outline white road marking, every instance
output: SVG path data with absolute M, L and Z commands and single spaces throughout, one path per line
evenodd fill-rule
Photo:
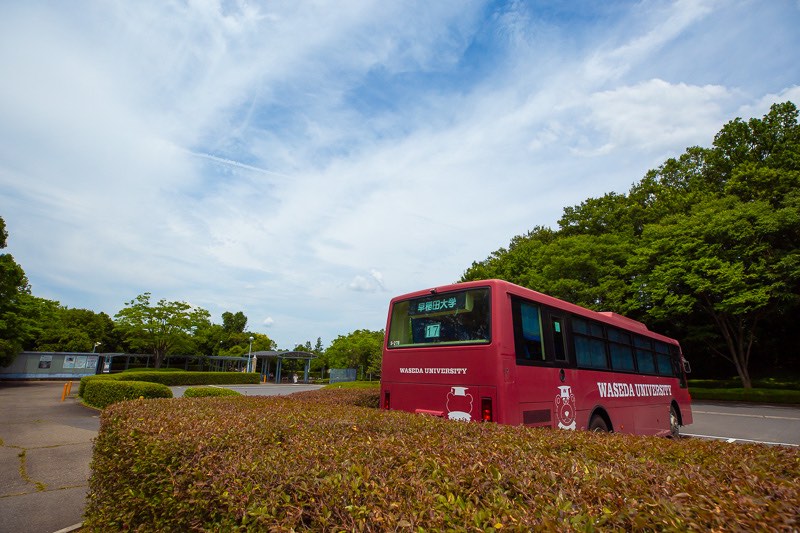
M 710 439 L 721 440 L 731 443 L 736 442 L 759 443 L 759 444 L 776 445 L 792 447 L 800 447 L 800 445 L 791 443 L 772 442 L 739 438 L 694 434 L 685 433 L 681 432 L 681 436 Z
M 768 419 L 789 420 L 800 421 L 800 418 L 796 417 L 777 416 L 769 415 L 742 414 L 734 413 L 715 412 L 709 411 L 701 411 L 692 409 L 692 413 L 725 416 L 735 416 L 742 417 L 759 418 Z

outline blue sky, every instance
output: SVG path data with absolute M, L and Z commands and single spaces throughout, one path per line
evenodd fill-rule
M 324 344 L 355 329 L 383 329 L 391 296 L 455 281 L 473 263 L 537 225 L 555 226 L 563 208 L 611 191 L 625 192 L 649 170 L 693 145 L 709 146 L 720 127 L 733 117 L 761 117 L 775 101 L 800 101 L 800 3 L 796 0 L 588 1 L 388 1 L 87 1 L 79 4 L 30 0 L 0 3 L 0 211 L 10 235 L 7 249 L 28 274 L 34 295 L 113 315 L 137 295 L 149 290 L 155 299 L 182 300 L 209 310 L 217 324 L 223 311 L 244 311 L 250 330 L 268 334 L 284 349 L 321 336 Z

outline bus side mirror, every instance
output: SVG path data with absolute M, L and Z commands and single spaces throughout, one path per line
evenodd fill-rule
M 684 372 L 687 374 L 691 373 L 691 366 L 690 364 L 686 359 L 682 360 Z

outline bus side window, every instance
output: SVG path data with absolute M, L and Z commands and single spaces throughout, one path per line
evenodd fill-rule
M 673 376 L 674 372 L 672 362 L 672 358 L 670 354 L 669 345 L 658 341 L 655 342 L 656 356 L 658 367 L 658 374 L 666 376 Z
M 555 356 L 555 360 L 558 362 L 566 362 L 567 358 L 565 348 L 565 338 L 563 328 L 564 330 L 562 319 L 558 317 L 551 317 L 551 327 L 552 331 Z
M 631 338 L 629 334 L 616 328 L 609 327 L 607 330 L 611 359 L 611 365 L 613 369 L 624 371 L 635 371 L 633 352 L 631 345 Z
M 654 355 L 652 351 L 652 346 L 650 340 L 639 336 L 633 338 L 636 351 L 636 356 L 638 371 L 639 373 L 648 374 L 655 374 L 655 368 Z
M 533 304 L 515 299 L 512 303 L 516 357 L 518 362 L 524 362 L 545 361 L 545 352 L 543 348 L 541 323 L 539 307 Z
M 572 319 L 572 328 L 577 365 L 580 367 L 604 369 L 608 368 L 608 363 L 606 355 L 606 342 L 603 336 L 603 332 L 602 327 L 598 324 L 581 319 L 576 317 Z

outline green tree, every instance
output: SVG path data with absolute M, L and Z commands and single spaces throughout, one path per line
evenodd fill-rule
M 90 310 L 69 308 L 61 306 L 56 302 L 49 302 L 49 306 L 45 303 L 41 306 L 40 321 L 41 330 L 35 341 L 35 349 L 39 351 L 61 351 L 92 352 L 96 342 L 100 350 L 113 351 L 117 348 L 118 340 L 114 332 L 114 322 L 106 313 L 96 313 Z
M 501 249 L 483 263 L 476 263 L 466 272 L 461 281 L 495 278 L 503 279 L 580 305 L 599 310 L 618 309 L 626 302 L 629 288 L 625 276 L 627 259 L 633 247 L 631 239 L 622 234 L 556 234 L 551 230 L 538 228 L 524 236 L 515 238 L 507 250 Z
M 228 339 L 229 335 L 222 325 L 209 323 L 211 324 L 202 325 L 197 328 L 194 333 L 195 348 L 196 352 L 191 355 L 210 356 L 214 356 L 221 355 L 221 351 L 224 347 L 224 342 Z
M 711 318 L 727 349 L 720 354 L 734 364 L 744 386 L 749 389 L 751 381 L 749 368 L 753 345 L 760 322 L 783 306 L 796 304 L 798 284 L 800 280 L 800 248 L 785 249 L 782 245 L 787 235 L 800 235 L 800 205 L 776 209 L 764 201 L 743 202 L 733 197 L 710 200 L 695 207 L 689 215 L 677 215 L 645 229 L 642 243 L 630 263 L 638 273 L 636 281 L 638 288 L 635 304 L 654 318 L 661 319 L 687 316 L 698 310 Z
M 220 355 L 231 356 L 247 356 L 248 352 L 251 348 L 249 338 L 253 336 L 252 347 L 252 351 L 270 351 L 275 350 L 276 344 L 271 338 L 264 334 L 249 332 L 243 332 L 239 333 L 231 333 L 223 343 L 224 348 L 220 350 Z
M 210 313 L 204 309 L 192 306 L 185 302 L 175 301 L 169 302 L 162 298 L 155 306 L 150 303 L 151 294 L 147 292 L 126 303 L 126 307 L 118 312 L 115 316 L 116 327 L 122 332 L 126 340 L 133 349 L 150 351 L 155 357 L 154 366 L 159 369 L 166 356 L 179 346 L 184 346 L 198 328 L 207 327 L 210 322 Z
M 384 331 L 372 331 L 364 329 L 355 331 L 344 336 L 340 335 L 333 341 L 326 351 L 327 363 L 333 368 L 358 368 L 362 373 L 380 376 Z
M 31 314 L 36 302 L 30 294 L 30 287 L 26 276 L 21 266 L 16 263 L 10 254 L 0 254 L 0 365 L 9 366 L 23 349 L 24 344 L 35 336 L 35 323 L 31 318 Z M 4 220 L 0 216 L 0 249 L 6 248 L 8 235 Z
M 223 328 L 226 332 L 235 333 L 241 333 L 245 331 L 247 323 L 247 318 L 241 310 L 235 313 L 228 312 L 222 312 Z

